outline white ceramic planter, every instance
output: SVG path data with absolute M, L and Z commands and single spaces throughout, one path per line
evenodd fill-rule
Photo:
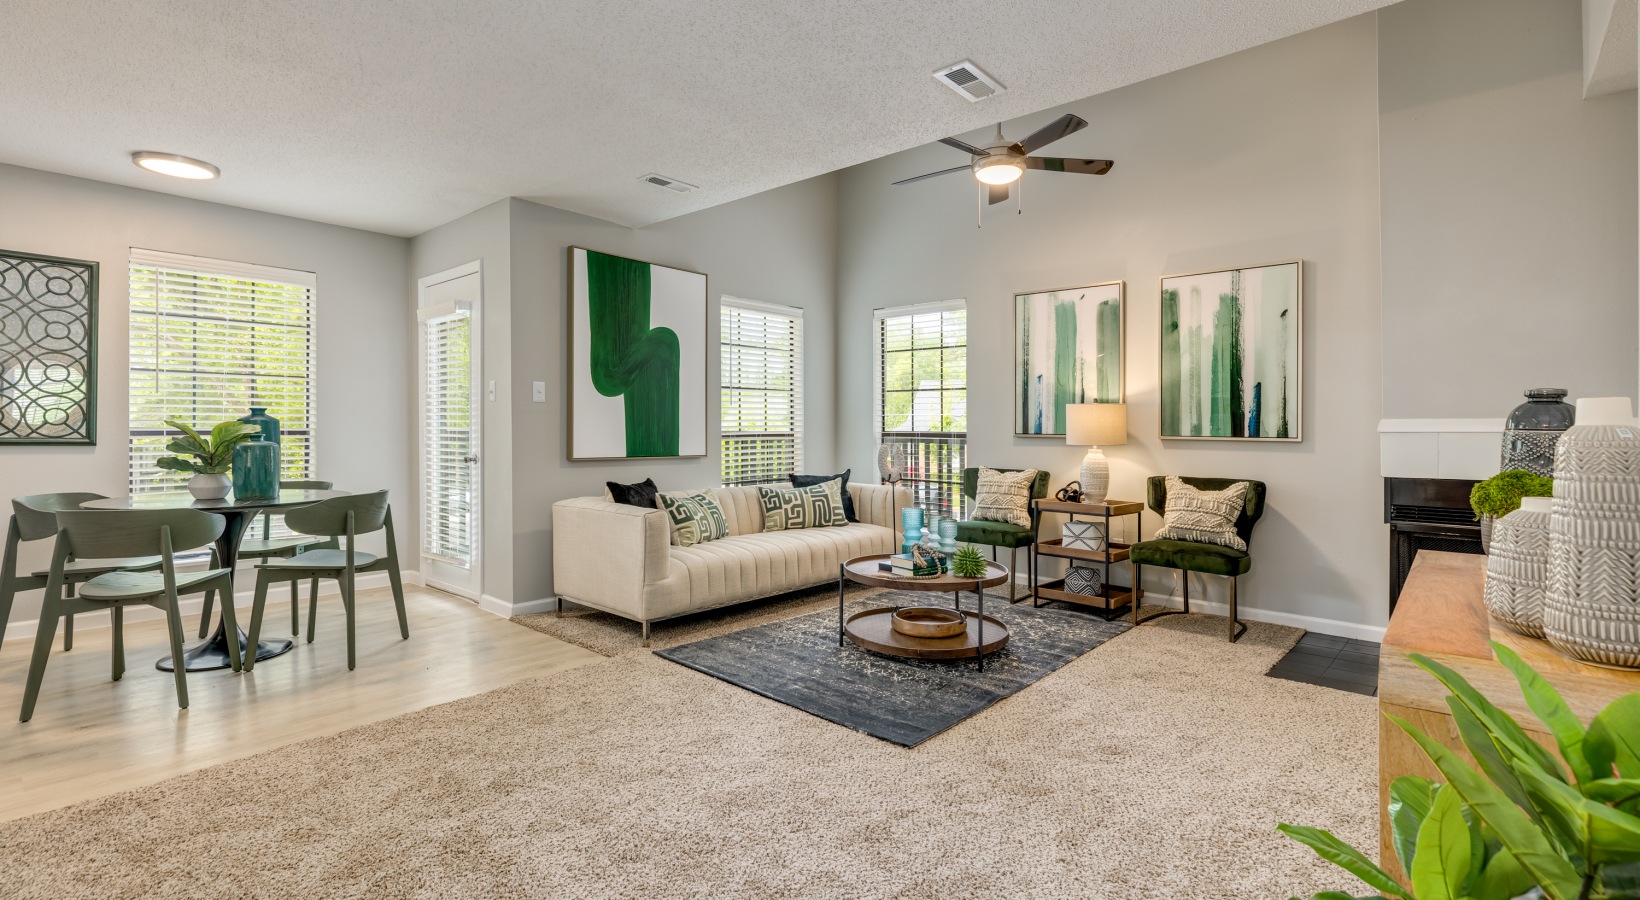
M 1554 506 L 1550 526 L 1549 580 L 1544 609 L 1544 636 L 1560 651 L 1593 664 L 1625 668 L 1640 668 L 1640 431 L 1627 398 L 1597 398 L 1578 401 L 1577 423 L 1563 435 L 1556 447 Z
M 1533 637 L 1543 637 L 1543 602 L 1546 589 L 1553 499 L 1544 497 L 1522 498 L 1521 508 L 1497 520 L 1494 526 L 1488 560 L 1484 596 L 1486 606 L 1494 618 L 1512 630 Z
M 196 473 L 188 483 L 188 490 L 193 497 L 198 500 L 216 500 L 226 498 L 232 490 L 232 480 L 228 474 L 218 474 Z

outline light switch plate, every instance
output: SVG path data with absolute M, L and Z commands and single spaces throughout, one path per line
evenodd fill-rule
M 496 400 L 496 380 L 489 380 L 487 387 L 487 399 L 492 402 Z
M 532 383 L 532 398 L 534 402 L 540 403 L 544 403 L 546 398 L 546 386 L 544 381 L 536 381 Z

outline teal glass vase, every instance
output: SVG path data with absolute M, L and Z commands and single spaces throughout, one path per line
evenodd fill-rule
M 902 535 L 901 554 L 910 554 L 911 547 L 921 540 L 924 518 L 924 511 L 918 507 L 907 507 L 901 510 Z
M 262 431 L 263 439 L 277 447 L 281 442 L 280 421 L 266 413 L 266 407 L 251 406 L 249 415 L 242 417 L 237 421 L 249 424 L 257 425 Z
M 235 446 L 233 452 L 232 475 L 234 495 L 237 501 L 272 500 L 278 498 L 280 451 L 279 445 L 266 441 L 263 433 L 253 434 L 251 439 Z

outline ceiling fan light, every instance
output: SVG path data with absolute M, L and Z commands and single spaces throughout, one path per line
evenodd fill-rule
M 992 185 L 1007 185 L 1017 180 L 1023 175 L 1024 165 L 1022 160 L 1006 156 L 993 156 L 977 160 L 974 164 L 974 172 L 977 179 L 984 183 Z
M 133 163 L 146 170 L 160 174 L 192 180 L 206 180 L 218 178 L 221 172 L 217 167 L 205 162 L 178 155 L 148 151 L 140 151 L 132 154 Z

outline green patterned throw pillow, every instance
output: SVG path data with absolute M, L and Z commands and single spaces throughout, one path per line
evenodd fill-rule
M 841 526 L 848 524 L 841 496 L 841 481 L 834 479 L 820 484 L 798 488 L 781 488 L 762 486 L 758 488 L 765 521 L 764 531 L 769 532 L 816 527 Z
M 725 515 L 714 497 L 707 491 L 689 492 L 661 493 L 659 497 L 661 507 L 668 517 L 673 540 L 679 546 L 684 547 L 720 539 L 728 536 L 729 528 Z

